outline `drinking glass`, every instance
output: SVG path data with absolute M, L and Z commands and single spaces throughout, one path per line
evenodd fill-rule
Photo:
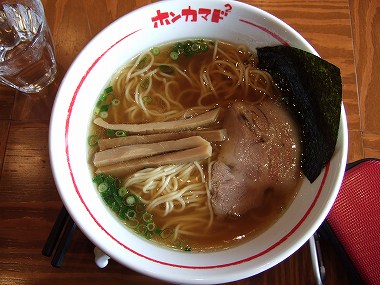
M 0 82 L 26 93 L 37 93 L 53 81 L 57 71 L 57 67 L 54 55 L 54 48 L 52 36 L 46 20 L 42 3 L 38 0 L 0 0 Z

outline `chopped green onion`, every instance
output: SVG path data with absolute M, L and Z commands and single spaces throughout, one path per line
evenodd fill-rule
M 170 75 L 174 73 L 174 68 L 172 66 L 166 65 L 159 65 L 159 67 L 160 71 L 166 74 L 169 74 Z
M 115 136 L 119 137 L 123 137 L 127 136 L 127 132 L 123 130 L 119 130 L 115 132 Z
M 174 51 L 175 50 L 183 49 L 184 48 L 184 44 L 181 42 L 177 42 L 174 47 Z
M 97 189 L 99 189 L 97 190 L 101 193 L 107 191 L 109 187 L 107 183 L 103 182 L 104 183 L 99 184 Z
M 137 202 L 136 196 L 132 194 L 131 194 L 127 196 L 125 200 L 125 201 L 128 206 L 132 206 L 136 204 Z
M 146 206 L 140 199 L 140 197 L 134 194 L 130 194 L 128 189 L 121 185 L 121 179 L 109 175 L 99 174 L 93 177 L 93 181 L 97 186 L 99 192 L 106 205 L 130 228 L 147 239 L 158 238 L 167 239 L 173 237 L 174 233 L 175 233 L 173 228 L 168 228 L 162 229 L 158 228 L 154 221 L 154 216 L 150 213 L 146 211 Z M 184 241 L 176 239 L 170 240 L 170 243 L 179 249 L 186 251 L 191 251 L 191 247 L 187 245 Z
M 116 98 L 111 101 L 111 102 L 113 106 L 117 106 L 120 105 L 120 100 Z
M 138 213 L 142 213 L 145 212 L 145 205 L 143 204 L 137 204 L 135 208 Z
M 166 239 L 173 235 L 174 234 L 174 230 L 170 228 L 165 228 L 165 230 L 164 228 L 160 234 L 161 238 Z
M 195 52 L 199 50 L 200 50 L 200 45 L 196 43 L 195 43 L 191 45 L 191 50 Z
M 148 78 L 144 78 L 140 84 L 141 87 L 146 90 L 147 89 L 148 89 L 150 83 L 150 79 Z
M 153 233 L 159 235 L 162 233 L 162 230 L 158 228 L 157 228 L 155 229 L 154 229 Z
M 142 69 L 145 65 L 146 61 L 146 57 L 143 57 L 139 62 L 137 65 L 138 70 L 139 69 Z
M 202 43 L 200 47 L 201 51 L 206 51 L 210 48 L 209 47 L 207 44 L 203 43 L 203 45 Z
M 105 104 L 101 106 L 100 111 L 101 112 L 105 112 L 103 111 L 108 112 L 110 106 L 106 104 Z
M 126 220 L 127 218 L 127 210 L 129 210 L 125 207 L 121 207 L 121 208 L 118 214 L 119 214 L 119 216 L 122 220 Z
M 150 212 L 145 212 L 142 217 L 144 218 L 142 219 L 146 222 L 151 222 L 152 220 L 152 214 L 148 213 Z
M 142 99 L 145 104 L 151 103 L 153 99 L 152 98 L 151 96 L 144 96 Z
M 187 245 L 184 245 L 183 241 L 179 241 L 177 247 L 182 250 L 187 251 L 191 251 L 191 247 Z
M 172 54 L 171 52 L 170 56 L 173 60 L 177 60 L 181 55 L 190 56 L 206 51 L 209 49 L 209 44 L 213 44 L 210 41 L 206 42 L 205 41 L 201 39 L 202 40 L 197 40 L 191 41 L 193 40 L 188 40 L 184 42 L 180 42 L 175 44 L 172 49 Z M 173 53 L 174 59 L 172 56 Z
M 108 112 L 104 111 L 102 112 L 100 112 L 99 116 L 104 119 L 105 118 L 109 117 L 108 116 Z
M 90 135 L 88 138 L 88 145 L 92 147 L 95 146 L 99 145 L 98 144 L 98 136 L 94 134 L 95 135 Z
M 143 234 L 145 234 L 146 230 L 146 226 L 143 224 L 139 224 L 137 228 L 138 233 Z
M 102 93 L 99 99 L 99 101 L 103 102 L 106 101 L 108 94 Z
M 103 182 L 104 175 L 102 174 L 98 174 L 93 178 L 93 182 L 97 184 L 98 185 Z
M 107 129 L 106 132 L 108 136 L 115 136 L 116 131 L 111 129 Z
M 108 94 L 112 92 L 113 92 L 113 88 L 114 87 L 110 86 L 105 89 L 105 93 Z
M 100 111 L 100 108 L 99 107 L 95 107 L 94 110 L 94 115 L 98 115 Z
M 151 222 L 146 225 L 147 230 L 152 232 L 155 228 L 155 226 L 156 228 L 155 223 Z
M 103 199 L 108 206 L 111 207 L 112 207 L 112 206 L 114 202 L 114 201 L 112 197 L 113 196 L 103 196 L 102 194 Z
M 111 176 L 107 176 L 104 178 L 104 182 L 108 183 L 110 185 L 114 185 L 114 184 L 116 180 L 117 179 L 115 179 Z
M 122 201 L 122 200 L 118 194 L 114 192 L 113 195 L 116 202 L 120 207 L 123 207 L 124 205 Z
M 160 53 L 160 49 L 157 47 L 155 47 L 151 49 L 151 53 L 155 56 L 159 55 Z
M 118 212 L 120 209 L 120 205 L 116 203 L 113 203 L 111 206 L 111 207 L 114 212 Z
M 119 187 L 118 193 L 120 197 L 123 197 L 128 194 L 128 189 L 125 187 L 121 187 L 120 189 Z
M 170 58 L 173 60 L 178 60 L 179 56 L 179 53 L 174 51 L 170 53 Z
M 136 212 L 133 210 L 129 209 L 126 214 L 126 215 L 129 220 L 133 220 L 136 219 Z

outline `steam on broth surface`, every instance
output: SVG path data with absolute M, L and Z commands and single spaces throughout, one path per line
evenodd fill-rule
M 257 56 L 246 47 L 218 41 L 202 40 L 189 40 L 156 47 L 139 55 L 114 75 L 95 107 L 94 120 L 90 127 L 90 159 L 93 163 L 94 179 L 104 200 L 126 225 L 148 238 L 168 246 L 186 250 L 201 251 L 227 248 L 257 236 L 277 220 L 295 197 L 301 174 L 299 167 L 300 145 L 296 126 L 292 118 L 280 101 L 278 92 L 269 74 L 257 68 Z

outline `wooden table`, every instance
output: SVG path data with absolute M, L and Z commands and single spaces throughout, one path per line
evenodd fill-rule
M 55 186 L 49 163 L 48 139 L 49 117 L 56 92 L 62 79 L 73 60 L 84 46 L 101 30 L 114 20 L 134 9 L 154 1 L 106 0 L 42 0 L 55 42 L 59 76 L 44 94 L 27 96 L 5 87 L 0 88 L 0 272 L 0 284 L 142 284 L 162 284 L 166 283 L 139 274 L 112 261 L 105 269 L 98 269 L 94 262 L 93 246 L 80 231 L 76 232 L 70 249 L 61 268 L 52 268 L 49 258 L 42 256 L 41 250 L 62 204 Z M 343 79 L 343 97 L 348 118 L 349 134 L 349 162 L 365 157 L 380 157 L 380 97 L 378 93 L 380 89 L 380 2 L 376 0 L 331 0 L 327 1 L 285 0 L 244 0 L 279 17 L 299 31 L 316 49 L 321 56 L 340 67 Z M 256 276 L 230 284 L 314 284 L 308 247 L 304 245 L 294 254 L 278 265 Z M 327 241 L 321 241 L 328 273 L 326 284 L 349 284 L 348 276 L 334 248 Z

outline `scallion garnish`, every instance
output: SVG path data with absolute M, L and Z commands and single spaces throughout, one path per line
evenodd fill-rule
M 156 228 L 153 230 L 154 234 L 160 235 L 161 234 L 163 230 L 159 229 L 160 228 Z
M 145 212 L 142 217 L 144 218 L 142 219 L 146 222 L 151 222 L 152 220 L 152 214 L 148 213 L 150 212 Z
M 207 51 L 212 43 L 209 41 L 205 42 L 207 41 L 201 39 L 199 40 L 188 40 L 183 42 L 179 42 L 174 45 L 170 54 L 171 59 L 176 60 L 178 60 L 180 56 L 184 55 L 184 56 L 188 57 L 199 53 Z
M 108 86 L 108 87 L 104 89 L 104 91 L 100 96 L 95 106 L 94 111 L 94 115 L 98 115 L 104 118 L 108 117 L 108 110 L 111 104 L 115 106 L 116 106 L 121 103 L 118 99 L 114 98 L 113 94 L 110 94 L 114 91 L 112 86 Z
M 138 69 L 142 69 L 145 65 L 146 61 L 146 57 L 144 57 L 138 62 L 137 67 Z
M 162 239 L 166 239 L 173 235 L 174 234 L 174 230 L 170 228 L 166 228 L 161 231 L 160 235 Z
M 154 47 L 151 49 L 151 53 L 155 56 L 159 55 L 160 53 L 160 49 L 158 47 Z
M 146 225 L 144 224 L 139 224 L 137 228 L 137 231 L 141 234 L 145 234 L 146 230 Z
M 111 103 L 113 106 L 117 106 L 120 105 L 120 100 L 116 98 L 114 98 L 111 102 Z
M 130 209 L 130 210 L 127 211 L 126 215 L 129 220 L 134 220 L 136 217 L 136 213 L 135 211 Z
M 137 200 L 136 202 L 136 196 L 132 194 L 131 194 L 127 196 L 125 200 L 125 201 L 128 206 L 132 206 L 136 204 Z
M 144 103 L 147 104 L 151 102 L 152 102 L 152 97 L 150 96 L 145 96 L 142 98 Z
M 104 179 L 104 175 L 103 174 L 99 174 L 97 175 L 93 178 L 93 182 L 98 185 L 102 183 Z
M 93 179 L 93 181 L 97 186 L 98 191 L 103 200 L 112 211 L 130 228 L 135 230 L 139 234 L 150 240 L 151 238 L 160 239 L 168 239 L 168 241 L 172 246 L 185 251 L 190 251 L 191 249 L 188 245 L 185 246 L 183 241 L 181 240 L 172 241 L 169 237 L 173 236 L 174 232 L 173 228 L 167 228 L 161 229 L 157 227 L 154 221 L 154 216 L 150 213 L 146 211 L 146 206 L 137 195 L 129 193 L 128 189 L 120 185 L 121 181 L 117 178 L 108 175 L 98 174 Z
M 100 108 L 99 107 L 95 107 L 94 110 L 94 115 L 98 115 L 100 111 Z
M 106 189 L 107 191 L 109 187 L 107 183 L 104 182 L 98 185 L 98 191 L 101 193 L 106 191 Z
M 145 211 L 145 205 L 143 204 L 137 204 L 135 208 L 138 213 L 144 213 Z
M 170 58 L 173 60 L 178 60 L 179 56 L 179 53 L 175 51 L 172 51 L 170 54 Z
M 107 101 L 106 100 L 108 96 L 108 94 L 106 93 L 102 93 L 99 99 L 100 103 L 101 102 Z
M 108 117 L 108 112 L 107 111 L 103 111 L 99 113 L 99 116 L 104 119 Z
M 201 51 L 206 51 L 210 48 L 209 47 L 206 43 L 202 43 L 200 46 Z
M 149 240 L 153 237 L 152 236 L 151 231 L 150 233 L 147 229 L 145 232 L 145 238 Z
M 148 89 L 150 83 L 150 79 L 149 78 L 145 78 L 141 81 L 140 86 L 144 89 Z
M 128 194 L 128 189 L 125 187 L 121 187 L 120 189 L 119 187 L 118 193 L 120 197 L 123 197 Z
M 191 247 L 189 246 L 184 246 L 186 247 L 182 248 L 184 251 L 189 251 L 187 252 L 191 251 Z
M 174 73 L 174 68 L 172 66 L 166 65 L 159 65 L 159 67 L 160 71 L 166 74 L 169 74 L 170 75 Z
M 99 99 L 96 104 L 96 107 L 100 107 L 103 102 L 103 101 Z
M 94 134 L 92 136 L 91 134 L 88 138 L 88 145 L 92 147 L 97 146 L 98 144 L 98 136 Z
M 109 105 L 105 104 L 106 105 L 102 105 L 100 109 L 100 112 L 105 112 L 103 111 L 108 112 L 109 108 Z
M 193 43 L 191 46 L 191 50 L 195 52 L 198 52 L 200 49 L 200 45 L 197 43 Z
M 156 228 L 155 224 L 156 223 L 151 222 L 146 225 L 147 230 L 152 232 L 153 230 L 154 232 L 155 226 Z
M 127 132 L 123 130 L 119 130 L 115 132 L 115 136 L 118 137 L 123 137 L 127 136 Z
M 108 94 L 112 92 L 113 92 L 113 87 L 112 86 L 108 86 L 105 90 L 105 93 Z

